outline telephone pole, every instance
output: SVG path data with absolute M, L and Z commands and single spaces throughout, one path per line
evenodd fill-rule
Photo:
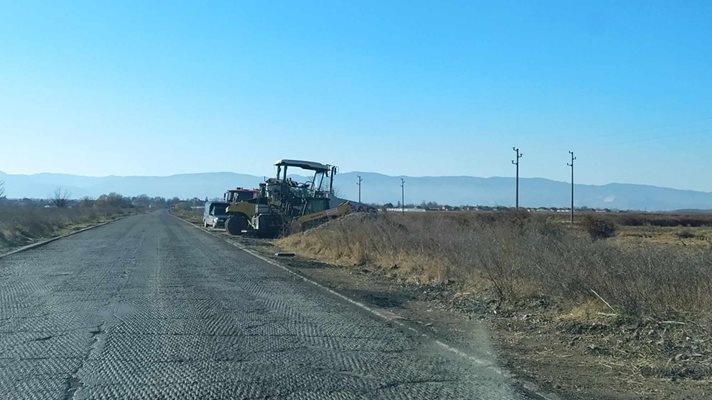
M 513 147 L 513 149 L 516 153 L 516 161 L 512 159 L 512 165 L 513 163 L 516 167 L 516 177 L 515 181 L 516 189 L 515 202 L 515 206 L 518 211 L 519 207 L 519 166 L 520 162 L 519 160 L 524 156 L 520 152 L 519 148 Z
M 404 185 L 405 183 L 404 178 L 401 178 L 401 191 L 402 193 L 401 208 L 403 214 L 405 209 L 404 194 Z
M 569 153 L 571 157 L 571 162 L 566 164 L 568 165 L 567 166 L 571 167 L 571 222 L 573 225 L 574 221 L 574 162 L 576 158 L 573 151 L 569 151 Z
M 361 176 L 357 176 L 358 180 L 357 179 L 358 191 L 358 202 L 361 203 L 361 190 L 362 178 Z

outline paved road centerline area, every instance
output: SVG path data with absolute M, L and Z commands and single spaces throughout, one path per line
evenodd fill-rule
M 514 399 L 521 398 L 502 375 L 445 351 L 438 343 L 383 320 L 268 263 L 185 224 L 162 212 L 132 217 L 0 259 L 0 398 L 77 399 L 100 398 L 350 399 Z

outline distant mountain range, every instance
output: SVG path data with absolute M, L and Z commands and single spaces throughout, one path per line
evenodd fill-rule
M 221 197 L 226 188 L 243 187 L 255 187 L 265 178 L 257 176 L 225 172 L 185 174 L 160 177 L 144 176 L 121 177 L 117 176 L 95 177 L 45 173 L 32 175 L 7 174 L 0 172 L 0 180 L 5 182 L 6 195 L 10 198 L 50 198 L 57 187 L 68 190 L 72 198 L 95 197 L 105 193 L 115 192 L 128 196 L 141 195 L 187 198 Z M 351 172 L 336 175 L 335 186 L 338 197 L 356 200 L 358 196 L 357 175 L 362 176 L 362 200 L 366 203 L 398 203 L 401 197 L 400 179 L 404 177 L 406 203 L 419 204 L 424 201 L 433 201 L 441 204 L 462 205 L 512 206 L 514 202 L 514 179 L 507 177 L 484 178 L 465 176 L 419 177 L 388 176 L 376 173 L 360 172 Z M 630 210 L 662 211 L 684 209 L 712 209 L 712 193 L 667 188 L 644 185 L 611 183 L 606 185 L 576 185 L 576 206 Z M 570 183 L 539 178 L 521 178 L 520 183 L 520 204 L 525 207 L 567 207 L 570 202 Z

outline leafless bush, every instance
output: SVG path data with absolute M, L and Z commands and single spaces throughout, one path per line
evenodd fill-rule
M 675 234 L 681 239 L 691 239 L 696 237 L 696 235 L 691 229 L 685 228 L 680 230 Z
M 99 207 L 113 207 L 118 208 L 129 207 L 131 206 L 131 202 L 129 198 L 125 197 L 117 193 L 113 192 L 108 194 L 103 194 L 96 199 L 95 205 Z
M 81 198 L 77 204 L 78 207 L 87 208 L 94 207 L 96 203 L 92 198 L 84 196 L 86 197 Z
M 55 190 L 51 199 L 50 198 L 50 203 L 54 206 L 58 208 L 66 208 L 69 204 L 70 192 L 63 188 L 59 187 L 55 189 Z
M 279 244 L 305 255 L 343 265 L 371 264 L 410 280 L 422 282 L 435 282 L 447 279 L 459 281 L 471 286 L 493 291 L 503 301 L 514 300 L 535 296 L 545 296 L 572 303 L 592 300 L 599 301 L 593 290 L 620 312 L 632 314 L 662 314 L 691 311 L 708 312 L 712 306 L 712 253 L 687 252 L 666 247 L 622 248 L 604 241 L 590 239 L 562 224 L 539 216 L 498 214 L 434 213 L 414 215 L 389 214 L 383 215 L 353 215 L 327 224 L 307 232 L 281 239 Z
M 581 221 L 581 225 L 586 232 L 594 239 L 605 239 L 615 235 L 617 228 L 615 223 L 610 218 L 599 216 L 590 215 L 590 214 L 588 215 L 584 215 Z
M 4 199 L 5 197 L 5 185 L 4 187 L 5 182 L 4 181 L 0 181 L 0 200 Z

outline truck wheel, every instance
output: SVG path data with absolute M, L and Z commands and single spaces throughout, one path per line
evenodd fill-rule
M 233 235 L 237 235 L 241 234 L 243 230 L 247 230 L 248 226 L 248 222 L 245 216 L 241 215 L 234 215 L 227 219 L 225 225 L 227 232 Z

